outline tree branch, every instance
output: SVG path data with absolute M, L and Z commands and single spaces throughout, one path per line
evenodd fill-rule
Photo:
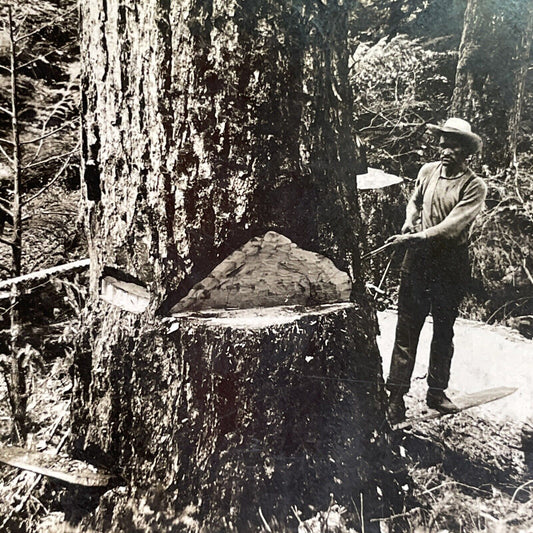
M 526 487 L 532 484 L 533 484 L 533 480 L 530 480 L 526 482 L 518 487 L 514 492 L 511 500 L 511 504 L 513 504 L 518 493 Z
M 14 246 L 14 242 L 10 239 L 8 239 L 2 236 L 0 236 L 0 243 L 5 244 L 10 246 Z
M 12 114 L 11 110 L 8 109 L 2 106 L 0 106 L 0 111 L 5 113 L 9 115 L 10 116 L 12 116 Z
M 66 100 L 66 95 L 63 95 L 60 101 L 55 104 L 50 113 L 44 122 L 41 131 L 44 133 L 49 122 L 51 120 L 59 106 Z M 43 144 L 42 140 L 41 140 L 36 150 L 32 160 L 32 164 L 36 160 L 39 155 L 42 148 Z M 68 86 L 72 85 L 72 83 Z
M 527 267 L 526 262 L 526 258 L 523 258 L 522 263 L 522 265 L 523 269 L 531 284 L 533 285 L 533 276 Z
M 67 44 L 59 48 L 56 48 L 47 53 L 43 55 L 40 55 L 31 60 L 27 61 L 27 62 L 17 66 L 17 69 L 20 70 L 40 60 L 44 59 L 49 56 L 57 52 L 68 48 L 69 44 Z
M 63 19 L 77 9 L 77 6 L 53 19 L 47 23 L 32 31 L 24 35 L 14 38 L 14 42 L 18 44 L 19 42 L 39 33 L 44 29 Z
M 79 142 L 72 151 L 61 154 L 54 156 L 52 156 L 46 159 L 33 163 L 23 166 L 22 168 L 26 170 L 28 169 L 37 167 L 55 160 L 62 159 L 62 158 L 70 156 L 76 153 L 77 153 L 79 146 Z
M 22 221 L 24 222 L 30 219 L 35 217 L 52 216 L 62 216 L 69 217 L 73 216 L 73 212 L 59 211 L 40 211 L 37 213 L 33 213 L 25 215 L 22 217 Z
M 14 162 L 13 158 L 9 156 L 1 144 L 0 145 L 0 153 L 2 153 L 6 158 L 9 162 L 13 164 Z
M 0 211 L 4 212 L 6 214 L 11 217 L 14 215 L 12 213 L 8 208 L 4 207 L 0 202 Z
M 71 125 L 78 121 L 77 117 L 76 119 L 72 120 L 53 130 L 39 137 L 24 141 L 21 141 L 21 145 L 32 144 L 39 142 L 49 137 Z

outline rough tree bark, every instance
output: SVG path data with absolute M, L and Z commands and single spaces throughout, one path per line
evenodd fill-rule
M 528 0 L 510 0 L 503 2 L 496 0 L 469 0 L 464 19 L 464 25 L 451 110 L 452 115 L 461 116 L 472 121 L 477 131 L 483 132 L 484 141 L 483 160 L 493 168 L 498 169 L 514 166 L 516 158 L 516 139 L 533 32 L 533 3 Z
M 116 0 L 82 2 L 82 136 L 91 263 L 91 302 L 75 361 L 76 391 L 73 412 L 74 448 L 85 457 L 117 469 L 132 489 L 127 499 L 112 491 L 102 499 L 93 527 L 128 530 L 133 522 L 146 530 L 179 527 L 193 520 L 213 530 L 258 521 L 258 509 L 283 515 L 294 503 L 327 507 L 330 491 L 346 501 L 360 491 L 376 505 L 382 452 L 376 436 L 383 423 L 383 395 L 375 316 L 363 297 L 358 252 L 360 223 L 354 172 L 356 160 L 347 69 L 346 23 L 351 2 L 204 0 L 155 0 L 126 4 Z M 261 327 L 246 326 L 245 309 L 234 323 L 207 321 L 192 315 L 176 317 L 172 333 L 161 317 L 232 251 L 273 229 L 304 249 L 326 256 L 352 279 L 351 301 L 331 307 L 287 311 L 291 318 L 280 324 L 275 310 Z M 145 311 L 134 314 L 99 300 L 100 279 L 109 275 L 146 286 L 151 299 Z

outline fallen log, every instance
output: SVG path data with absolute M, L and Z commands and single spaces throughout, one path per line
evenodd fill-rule
M 1 281 L 0 282 L 0 289 L 4 289 L 4 288 L 30 281 L 38 281 L 54 275 L 61 274 L 75 270 L 81 270 L 89 267 L 90 263 L 90 259 L 83 259 L 77 261 L 41 270 L 27 274 Z

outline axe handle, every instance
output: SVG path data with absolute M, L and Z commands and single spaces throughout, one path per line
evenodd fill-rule
M 372 257 L 384 251 L 393 245 L 392 243 L 387 243 L 378 248 L 367 253 L 362 256 L 361 255 L 361 260 L 364 260 L 370 257 Z

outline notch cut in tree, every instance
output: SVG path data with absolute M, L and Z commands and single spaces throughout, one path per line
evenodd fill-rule
M 271 230 L 263 236 L 254 238 L 226 258 L 203 280 L 194 286 L 189 293 L 172 308 L 171 312 L 223 309 L 240 309 L 289 305 L 313 306 L 324 304 L 349 301 L 352 286 L 349 276 L 336 268 L 332 261 L 318 254 L 302 250 L 287 238 Z
M 358 255 L 360 227 L 354 169 L 358 160 L 352 127 L 352 97 L 348 83 L 347 20 L 353 3 L 297 3 L 189 0 L 136 4 L 132 10 L 115 0 L 82 4 L 83 111 L 82 146 L 89 205 L 87 220 L 91 261 L 91 300 L 75 359 L 76 382 L 73 407 L 73 445 L 79 456 L 117 468 L 130 485 L 130 496 L 111 492 L 103 497 L 91 523 L 97 529 L 127 530 L 133 525 L 147 531 L 165 530 L 194 508 L 191 519 L 211 531 L 235 525 L 244 531 L 259 520 L 257 508 L 286 519 L 291 504 L 328 508 L 330 489 L 345 503 L 359 490 L 368 495 L 368 514 L 390 501 L 389 493 L 380 500 L 375 489 L 383 474 L 384 449 L 379 443 L 385 397 L 376 342 L 377 317 L 364 298 Z M 132 314 L 99 298 L 100 280 L 107 267 L 121 272 L 144 285 L 151 299 L 145 311 Z M 330 270 L 338 281 L 335 298 L 315 301 L 315 307 L 263 307 L 275 303 L 313 304 L 312 299 L 296 299 L 300 276 L 309 266 L 318 273 Z M 277 269 L 287 258 L 308 257 L 282 290 L 275 285 L 276 275 L 253 264 L 251 248 L 261 241 L 263 255 L 270 237 L 284 253 L 271 255 Z M 235 294 L 245 308 L 256 300 L 263 320 L 249 320 L 251 309 L 240 309 L 227 316 L 213 308 L 231 303 L 223 289 L 229 277 L 250 288 L 254 272 L 263 275 L 267 289 L 262 298 Z M 206 316 L 186 309 L 188 300 L 195 308 L 195 284 L 210 282 L 219 288 L 204 299 Z M 158 317 L 177 305 L 171 328 Z M 240 273 L 224 269 L 244 256 Z

